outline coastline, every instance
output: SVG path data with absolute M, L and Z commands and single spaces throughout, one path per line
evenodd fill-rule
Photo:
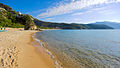
M 55 68 L 63 68 L 62 65 L 62 64 L 58 59 L 57 61 L 56 55 L 53 55 L 52 51 L 49 50 L 46 46 L 47 46 L 46 43 L 41 40 L 36 38 L 35 36 L 36 36 L 35 32 L 33 36 L 32 36 L 34 41 L 33 41 L 32 45 L 37 48 L 35 49 L 39 52 L 37 53 L 40 53 L 39 50 L 42 50 L 48 55 L 49 55 L 52 60 L 53 60 Z M 42 48 L 43 49 L 41 49 L 41 48 Z
M 68 56 L 62 54 L 59 54 L 59 53 L 56 54 L 56 53 L 55 54 L 53 50 L 49 49 L 49 47 L 47 47 L 48 43 L 40 39 L 38 39 L 38 37 L 34 37 L 37 36 L 36 33 L 33 35 L 34 40 L 37 41 L 39 43 L 38 45 L 40 45 L 42 49 L 43 48 L 46 51 L 47 54 L 49 54 L 54 61 L 54 64 L 55 64 L 55 68 L 72 68 L 76 66 L 78 68 L 80 67 L 80 68 L 85 68 L 85 66 L 82 65 L 79 65 L 79 66 L 75 64 L 73 67 L 72 64 L 74 64 L 75 62 L 73 62 L 73 60 L 71 60 L 71 58 L 69 58 L 70 61 L 68 61 L 68 59 L 67 60 Z M 60 58 L 62 58 L 62 60 Z M 38 47 L 37 47 L 38 48 Z M 62 55 L 62 56 L 61 56 Z M 64 59 L 63 59 L 64 58 Z M 57 62 L 56 62 L 57 61 Z
M 34 47 L 39 48 L 45 49 L 44 50 L 51 58 L 54 62 L 55 68 L 73 68 L 73 66 L 70 66 L 75 62 L 72 61 L 68 62 L 68 61 L 64 59 L 63 60 L 59 59 L 64 57 L 65 58 L 68 56 L 64 55 L 62 55 L 63 57 L 60 56 L 60 53 L 58 58 L 58 53 L 57 55 L 53 52 L 55 51 L 53 51 L 47 47 L 47 43 L 43 41 L 42 40 L 37 38 L 38 37 L 34 37 L 36 36 L 36 32 L 33 36 L 33 39 L 39 44 L 36 44 L 40 46 L 39 47 L 37 46 Z M 86 68 L 84 66 L 80 65 L 79 66 L 77 65 L 75 66 L 82 68 Z M 38 50 L 39 50 L 39 49 L 38 48 Z M 70 59 L 69 58 L 69 60 L 70 60 Z M 66 62 L 67 62 L 67 63 L 66 64 Z M 68 63 L 70 64 L 67 64 Z
M 6 32 L 0 32 L 0 44 L 1 42 L 0 47 L 0 59 L 1 63 L 0 64 L 0 68 L 5 68 L 3 67 L 12 68 L 54 68 L 54 63 L 50 56 L 47 54 L 41 49 L 39 49 L 39 51 L 33 46 L 32 45 L 31 41 L 32 42 L 33 42 L 32 35 L 36 32 L 38 31 L 25 31 L 13 30 L 9 30 Z

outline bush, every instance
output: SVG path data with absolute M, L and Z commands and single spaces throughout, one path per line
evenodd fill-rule
M 11 26 L 13 28 L 24 28 L 24 25 L 22 25 L 18 23 L 15 24 L 14 22 Z

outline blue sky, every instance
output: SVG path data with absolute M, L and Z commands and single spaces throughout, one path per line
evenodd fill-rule
M 120 0 L 0 0 L 3 3 L 10 6 L 15 10 L 20 11 L 21 13 L 33 15 L 32 16 L 39 19 L 40 20 L 46 21 L 64 23 L 62 22 L 71 23 L 92 23 L 98 21 L 105 21 L 120 22 Z

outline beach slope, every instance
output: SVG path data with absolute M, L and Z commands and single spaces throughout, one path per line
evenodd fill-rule
M 39 53 L 36 48 L 32 46 L 31 42 L 33 41 L 32 39 L 32 35 L 37 31 L 25 31 L 13 30 L 9 30 L 6 32 L 0 32 L 0 68 L 54 68 L 54 64 L 52 60 L 49 55 L 46 54 L 42 49 L 43 48 L 39 48 L 42 50 L 39 50 Z

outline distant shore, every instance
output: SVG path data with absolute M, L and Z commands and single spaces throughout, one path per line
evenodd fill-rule
M 21 29 L 13 29 L 9 28 L 7 32 L 0 32 L 0 59 L 1 63 L 0 64 L 0 68 L 54 68 L 54 63 L 50 56 L 43 51 L 42 48 L 39 48 L 39 50 L 37 49 L 33 46 L 31 45 L 36 45 L 33 40 L 32 37 L 32 35 L 36 32 L 38 31 L 25 31 Z

